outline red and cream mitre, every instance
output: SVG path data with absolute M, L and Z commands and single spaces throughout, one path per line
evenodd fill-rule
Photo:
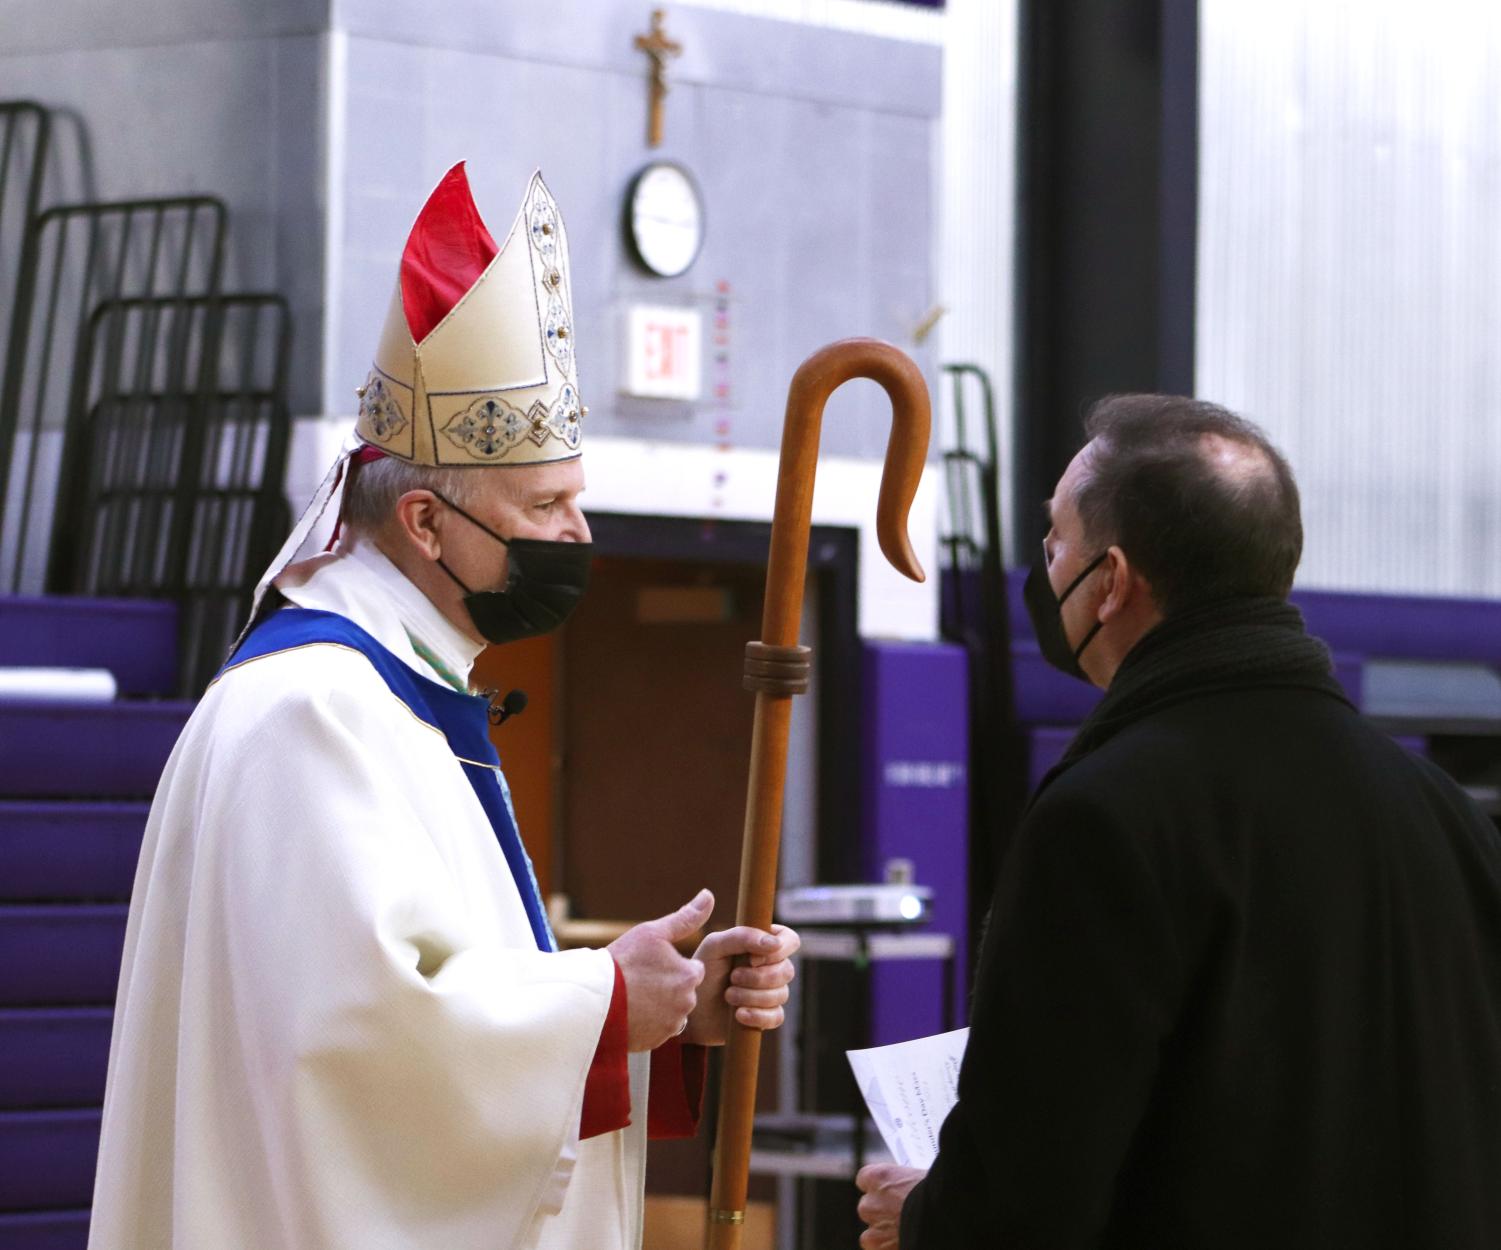
M 556 204 L 538 172 L 533 175 L 505 241 L 498 248 L 478 215 L 461 162 L 435 188 L 414 224 L 402 258 L 400 274 L 369 376 L 360 391 L 357 437 L 382 452 L 416 464 L 438 467 L 535 464 L 576 458 L 581 450 L 583 409 L 577 387 L 570 275 L 565 228 Z

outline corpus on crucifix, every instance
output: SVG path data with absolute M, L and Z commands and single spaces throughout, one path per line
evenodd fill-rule
M 661 146 L 663 135 L 664 101 L 669 88 L 666 79 L 666 64 L 669 57 L 680 55 L 683 46 L 667 37 L 664 28 L 665 10 L 656 8 L 653 12 L 650 34 L 635 36 L 634 46 L 648 56 L 652 63 L 650 83 L 648 141 L 649 146 L 655 148 Z

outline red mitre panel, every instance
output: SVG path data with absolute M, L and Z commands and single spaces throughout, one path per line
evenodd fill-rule
M 414 342 L 420 343 L 475 284 L 499 250 L 479 215 L 461 161 L 449 170 L 430 195 L 414 223 L 402 257 L 401 280 L 403 307 Z

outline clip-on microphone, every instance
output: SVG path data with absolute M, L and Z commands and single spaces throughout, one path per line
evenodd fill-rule
M 496 701 L 495 696 L 499 691 L 492 690 L 484 692 L 491 700 L 488 710 L 488 716 L 491 724 L 498 726 L 503 724 L 511 717 L 524 711 L 529 703 L 526 693 L 519 689 L 514 689 L 505 695 L 503 700 Z

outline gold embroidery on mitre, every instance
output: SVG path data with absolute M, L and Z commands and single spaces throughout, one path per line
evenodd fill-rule
M 360 393 L 359 423 L 363 430 L 379 442 L 388 442 L 405 428 L 408 420 L 394 395 L 378 372 L 372 371 Z
M 500 396 L 483 396 L 449 419 L 441 430 L 451 443 L 480 461 L 493 462 L 504 460 L 511 451 L 527 439 L 540 449 L 551 439 L 556 439 L 571 451 L 576 451 L 581 444 L 581 406 L 573 383 L 565 383 L 557 399 L 549 406 L 538 399 L 524 412 Z
M 546 263 L 546 268 L 551 268 L 556 257 L 559 235 L 558 216 L 555 205 L 547 194 L 533 193 L 529 214 L 529 230 L 533 246 Z
M 497 396 L 483 396 L 455 415 L 443 426 L 442 433 L 455 445 L 480 460 L 493 461 L 501 459 L 528 435 L 533 424 L 532 417 Z
M 579 401 L 576 388 L 569 382 L 564 387 L 548 414 L 547 426 L 550 433 L 561 440 L 570 450 L 578 450 L 582 436 L 581 418 L 585 410 Z
M 549 353 L 556 361 L 561 371 L 566 375 L 572 372 L 573 356 L 570 320 L 562 300 L 555 298 L 548 301 L 544 338 Z
M 563 266 L 566 260 L 561 242 L 561 221 L 554 202 L 539 182 L 534 187 L 527 213 L 528 238 L 536 260 L 534 267 L 538 280 L 540 298 L 544 303 L 543 340 L 547 351 L 565 376 L 571 376 L 574 368 L 571 293 L 566 287 Z

